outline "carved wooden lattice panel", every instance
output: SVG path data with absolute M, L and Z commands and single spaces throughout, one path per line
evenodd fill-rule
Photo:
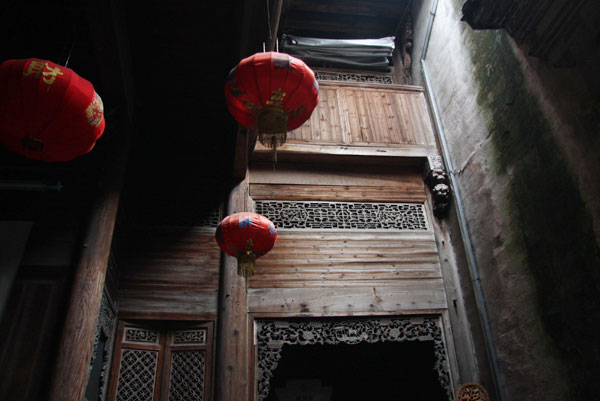
M 437 371 L 440 383 L 451 401 L 453 398 L 448 359 L 441 328 L 441 319 L 437 317 L 425 317 L 423 318 L 380 318 L 339 321 L 318 320 L 308 321 L 261 320 L 255 321 L 256 335 L 255 341 L 258 349 L 258 367 L 256 377 L 258 388 L 258 400 L 262 401 L 267 397 L 270 391 L 270 381 L 281 357 L 282 349 L 285 344 L 296 345 L 331 344 L 349 344 L 387 342 L 420 341 L 433 341 L 434 345 L 435 365 L 433 369 Z
M 104 401 L 106 397 L 111 356 L 112 352 L 112 346 L 114 342 L 116 319 L 116 313 L 108 297 L 106 290 L 104 290 L 102 295 L 99 313 L 92 354 L 88 374 L 88 385 L 89 387 L 90 376 L 98 351 L 99 344 L 104 344 L 102 355 L 102 361 L 98 386 L 98 400 Z
M 149 323 L 137 325 L 120 321 L 119 332 L 113 364 L 113 371 L 109 388 L 109 401 L 195 401 L 208 400 L 211 393 L 210 389 L 212 365 L 212 346 L 213 336 L 212 331 L 213 323 L 181 323 L 176 327 L 165 327 L 165 323 Z M 155 330 L 153 326 L 162 327 Z
M 207 329 L 200 329 L 198 330 L 180 330 L 175 332 L 173 338 L 173 344 L 200 344 L 204 345 L 207 341 Z
M 216 228 L 221 220 L 222 219 L 221 212 L 220 208 L 216 208 L 212 210 L 212 212 L 203 218 L 198 225 L 204 227 L 212 227 Z
M 126 327 L 124 333 L 124 341 L 132 343 L 141 343 L 158 344 L 159 340 L 159 332 L 154 330 L 140 329 L 142 328 Z
M 116 400 L 121 401 L 144 401 L 153 399 L 157 365 L 158 359 L 158 351 L 135 350 L 124 349 L 122 355 Z
M 171 353 L 171 367 L 169 389 L 169 401 L 191 400 L 200 401 L 205 399 L 204 396 L 205 385 L 204 381 L 205 373 L 205 361 L 206 359 L 204 351 L 177 351 Z
M 256 201 L 254 207 L 255 212 L 263 215 L 272 221 L 278 229 L 329 230 L 359 230 L 382 231 L 421 231 L 429 229 L 423 204 L 409 203 L 361 203 L 339 202 L 314 202 L 274 201 Z
M 392 76 L 388 74 L 380 74 L 358 73 L 354 72 L 350 73 L 346 72 L 337 72 L 314 70 L 315 76 L 318 81 L 330 81 L 360 83 L 368 83 L 387 84 L 389 85 L 394 84 Z

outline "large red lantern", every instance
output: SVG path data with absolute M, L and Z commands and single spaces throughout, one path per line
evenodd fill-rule
M 301 60 L 283 53 L 266 52 L 259 53 L 242 60 L 230 73 L 225 88 L 225 96 L 229 110 L 239 123 L 249 129 L 259 133 L 259 140 L 264 144 L 275 148 L 285 142 L 287 132 L 298 128 L 307 120 L 318 103 L 318 84 L 312 70 Z
M 102 102 L 91 83 L 79 76 L 70 69 L 48 61 L 33 59 L 7 60 L 0 67 L 0 142 L 12 151 L 32 159 L 54 162 L 71 160 L 90 151 L 105 129 L 105 123 Z
M 235 256 L 238 260 L 238 274 L 247 278 L 255 273 L 255 260 L 270 251 L 276 242 L 277 236 L 277 232 L 273 223 L 265 217 L 259 214 L 248 212 L 243 212 L 230 215 L 224 218 L 219 224 L 216 230 L 215 237 L 218 244 L 222 251 L 230 255 Z

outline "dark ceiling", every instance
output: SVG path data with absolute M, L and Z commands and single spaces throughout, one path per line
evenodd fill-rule
M 280 33 L 309 37 L 339 39 L 370 39 L 396 35 L 401 25 L 409 15 L 411 0 L 372 0 L 368 1 L 354 0 L 284 0 L 281 20 Z
M 105 159 L 113 152 L 117 136 L 127 135 L 131 138 L 128 164 L 119 218 L 125 223 L 191 225 L 197 224 L 216 206 L 225 199 L 235 181 L 232 177 L 236 126 L 225 105 L 223 87 L 228 72 L 241 58 L 262 50 L 262 43 L 269 40 L 269 30 L 275 23 L 276 0 L 226 0 L 206 2 L 141 0 L 65 1 L 39 5 L 13 0 L 0 6 L 0 60 L 35 57 L 50 60 L 69 67 L 92 82 L 104 100 L 107 128 L 93 152 L 72 162 L 51 164 L 30 161 L 0 150 L 0 172 L 4 178 L 53 180 L 64 182 L 63 195 L 93 191 L 96 174 Z M 361 38 L 393 35 L 408 12 L 410 0 L 285 0 L 278 32 L 305 36 L 338 38 Z M 17 218 L 39 217 L 21 213 Z

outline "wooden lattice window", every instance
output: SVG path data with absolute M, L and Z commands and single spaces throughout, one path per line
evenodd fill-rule
M 165 328 L 150 324 L 135 324 L 121 321 L 118 328 L 117 341 L 113 358 L 112 370 L 108 401 L 146 401 L 209 400 L 211 396 L 211 385 L 213 333 L 212 323 L 190 324 Z

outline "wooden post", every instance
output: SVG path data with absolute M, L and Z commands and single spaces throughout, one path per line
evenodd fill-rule
M 247 339 L 249 334 L 247 324 L 247 293 L 245 279 L 237 274 L 237 259 L 222 252 L 219 295 L 219 305 L 217 321 L 216 391 L 215 399 L 219 401 L 248 400 L 248 374 L 249 368 Z M 248 210 L 248 174 L 246 178 L 233 189 L 229 199 L 227 213 L 231 214 Z
M 101 182 L 99 193 L 95 200 L 90 213 L 89 220 L 83 239 L 82 248 L 75 269 L 75 274 L 65 322 L 59 346 L 56 365 L 53 375 L 48 400 L 53 401 L 81 401 L 84 396 L 103 288 L 105 279 L 113 232 L 118 206 L 128 147 L 119 143 L 127 142 L 123 139 L 115 142 L 114 152 L 116 160 L 108 157 L 105 173 Z M 112 133 L 117 135 L 122 133 Z

